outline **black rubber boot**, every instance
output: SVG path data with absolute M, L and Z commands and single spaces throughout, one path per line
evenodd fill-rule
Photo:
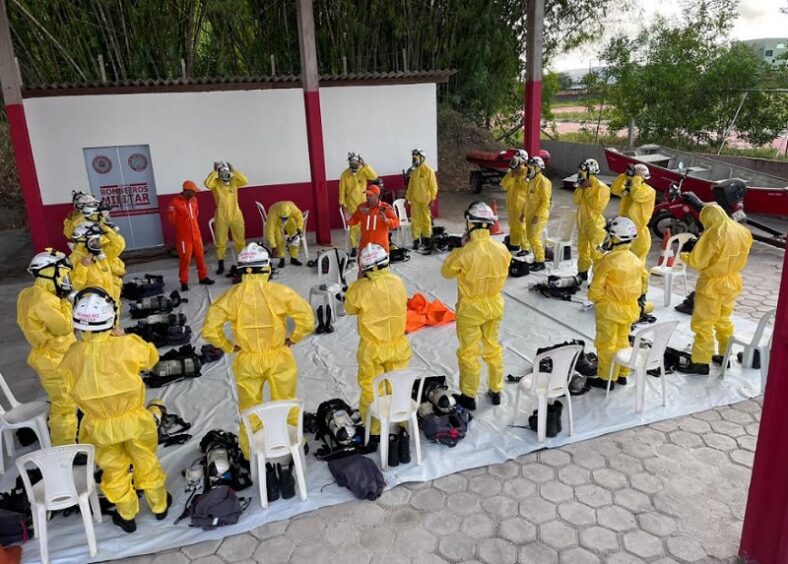
M 269 463 L 266 463 L 266 495 L 269 503 L 279 499 L 279 481 L 277 477 L 276 471 L 273 465 Z
M 562 417 L 563 405 L 560 401 L 556 400 L 552 404 L 548 404 L 548 416 L 551 412 L 554 414 L 556 430 L 557 433 L 561 433 L 562 429 Z
M 410 445 L 410 436 L 406 429 L 402 428 L 400 431 L 398 441 L 398 459 L 401 464 L 408 464 L 411 462 Z
M 497 406 L 501 404 L 501 396 L 500 392 L 493 392 L 492 390 L 488 390 L 488 396 L 490 399 L 493 405 Z
M 606 389 L 608 381 L 598 377 L 589 379 L 589 383 L 591 387 L 596 388 L 602 389 Z M 610 387 L 612 391 L 615 387 L 615 382 L 611 382 Z
M 677 369 L 680 372 L 685 374 L 704 375 L 708 375 L 710 370 L 709 364 L 691 362 L 689 365 L 683 366 L 678 366 Z
M 352 248 L 350 252 L 350 258 L 356 258 L 357 254 L 357 250 L 356 248 Z
M 530 271 L 535 272 L 540 271 L 545 269 L 546 267 L 544 262 L 533 262 L 530 267 Z
M 189 291 L 189 287 L 188 283 L 181 283 L 180 288 L 181 291 L 184 292 Z
M 520 257 L 525 257 L 530 254 L 530 251 L 525 249 L 519 248 L 515 254 L 515 256 Z
M 389 434 L 388 462 L 388 467 L 395 467 L 399 466 L 400 461 L 399 456 L 399 435 L 395 434 Z
M 548 407 L 548 412 L 546 418 L 546 429 L 545 433 L 546 437 L 551 438 L 557 436 L 559 432 L 560 418 L 560 413 L 556 411 L 551 411 Z
M 694 301 L 695 293 L 694 291 L 689 294 L 681 304 L 677 305 L 674 309 L 679 312 L 689 315 L 692 315 L 694 308 Z
M 316 314 L 318 321 L 318 325 L 316 329 L 316 334 L 322 334 L 326 332 L 326 327 L 324 322 L 323 309 L 322 305 L 317 308 Z
M 218 260 L 218 266 L 216 272 L 216 274 L 223 274 L 225 269 L 224 262 L 223 258 L 222 260 Z
M 293 476 L 292 461 L 289 466 L 283 467 L 281 464 L 277 464 L 278 481 L 282 499 L 289 499 L 295 497 L 295 481 Z
M 454 397 L 457 403 L 466 409 L 473 412 L 476 408 L 476 402 L 475 398 L 471 398 L 467 396 L 460 394 L 454 394 Z
M 168 491 L 167 496 L 167 500 L 165 510 L 161 513 L 155 513 L 156 519 L 160 521 L 165 519 L 167 517 L 169 508 L 171 507 L 173 499 L 171 495 Z
M 753 352 L 752 360 L 752 364 L 751 368 L 756 369 L 761 369 L 760 351 L 756 349 Z M 723 359 L 723 355 L 715 355 L 713 359 L 715 363 L 721 365 Z M 744 357 L 743 352 L 739 351 L 736 356 L 737 360 L 740 364 L 743 364 Z M 728 363 L 728 368 L 730 368 L 730 359 Z M 716 357 L 719 357 L 719 361 L 716 360 Z
M 370 435 L 369 444 L 360 446 L 357 450 L 362 454 L 369 454 L 377 452 L 379 446 L 380 440 L 380 435 Z
M 214 284 L 214 280 L 207 277 L 204 278 L 199 280 L 199 284 L 202 285 L 210 285 Z
M 418 248 L 418 253 L 423 255 L 427 255 L 431 254 L 432 250 L 432 245 L 430 237 L 423 237 L 419 240 L 421 241 L 421 246 L 419 250 Z
M 531 416 L 529 416 L 529 426 L 532 431 L 537 432 L 538 432 L 538 410 L 534 410 Z
M 588 272 L 586 271 L 584 272 L 578 272 L 577 276 L 582 280 L 585 281 L 589 280 L 588 279 Z
M 413 244 L 413 249 L 414 251 L 418 251 L 421 246 L 421 238 L 417 238 L 419 239 L 414 239 Z
M 325 315 L 325 333 L 333 333 L 334 329 L 332 325 L 332 315 L 330 306 L 326 306 Z
M 135 518 L 128 520 L 124 519 L 116 512 L 112 514 L 112 520 L 115 525 L 121 528 L 124 532 L 129 533 L 134 533 L 137 529 Z
M 628 381 L 628 377 L 626 376 L 619 376 L 616 382 L 617 385 L 623 386 L 627 385 Z
M 290 259 L 290 264 L 297 266 L 301 266 L 303 265 L 301 261 L 299 259 L 292 257 Z

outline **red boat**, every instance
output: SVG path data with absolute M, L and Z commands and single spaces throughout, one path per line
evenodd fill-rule
M 645 145 L 639 148 L 630 150 L 620 150 L 613 148 L 606 148 L 605 153 L 609 169 L 616 173 L 624 173 L 628 165 L 641 163 L 648 165 L 651 177 L 647 183 L 657 190 L 664 192 L 680 180 L 679 162 L 683 162 L 690 171 L 681 188 L 685 192 L 694 192 L 702 201 L 713 201 L 711 189 L 718 182 L 732 178 L 739 178 L 747 182 L 748 188 L 743 205 L 747 213 L 788 216 L 788 187 L 783 179 L 754 171 L 701 155 L 666 149 L 658 145 Z
M 485 186 L 493 187 L 498 185 L 500 181 L 509 170 L 509 164 L 517 149 L 508 149 L 500 152 L 476 151 L 471 151 L 466 154 L 466 160 L 478 166 L 480 170 L 473 170 L 470 174 L 470 182 L 471 188 L 474 193 L 480 193 Z M 545 163 L 545 167 L 549 167 L 551 157 L 549 152 L 545 150 L 540 150 L 539 155 Z

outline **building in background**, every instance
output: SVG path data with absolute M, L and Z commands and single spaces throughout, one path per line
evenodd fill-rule
M 760 57 L 766 62 L 772 65 L 788 64 L 788 36 L 781 38 L 763 38 L 741 41 L 745 44 L 751 47 L 756 53 Z

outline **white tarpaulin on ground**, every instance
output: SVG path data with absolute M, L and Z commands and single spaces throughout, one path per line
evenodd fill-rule
M 644 412 L 635 414 L 635 386 L 617 387 L 607 402 L 601 389 L 573 398 L 575 436 L 568 436 L 568 417 L 564 416 L 562 433 L 540 446 L 533 431 L 521 428 L 536 405 L 524 393 L 517 416 L 513 413 L 516 385 L 506 383 L 501 406 L 493 408 L 486 396 L 486 382 L 483 378 L 474 419 L 467 437 L 452 449 L 422 440 L 423 465 L 402 465 L 385 473 L 389 488 L 408 481 L 426 481 L 466 469 L 497 463 L 546 447 L 554 447 L 661 420 L 681 416 L 754 397 L 760 393 L 760 371 L 740 369 L 735 362 L 724 379 L 674 374 L 667 379 L 668 406 L 662 408 L 657 379 L 649 377 Z M 167 486 L 175 501 L 165 522 L 157 522 L 142 500 L 137 532 L 129 535 L 113 525 L 108 517 L 96 529 L 99 552 L 93 560 L 104 560 L 156 552 L 241 533 L 266 523 L 353 499 L 351 492 L 334 484 L 326 463 L 307 455 L 308 500 L 302 503 L 298 497 L 272 502 L 267 510 L 261 510 L 256 486 L 239 493 L 253 499 L 237 525 L 206 531 L 189 527 L 187 519 L 174 525 L 187 497 L 181 471 L 199 457 L 199 439 L 210 430 L 219 428 L 238 433 L 239 418 L 230 357 L 204 368 L 202 377 L 148 392 L 148 399 L 162 398 L 169 409 L 191 422 L 193 439 L 184 445 L 158 449 L 168 477 Z M 589 350 L 593 350 L 594 310 L 584 311 L 579 303 L 548 299 L 528 290 L 531 285 L 546 278 L 546 271 L 507 281 L 505 317 L 501 329 L 506 372 L 519 375 L 528 372 L 537 348 L 577 338 L 586 340 Z M 356 318 L 340 317 L 331 335 L 312 335 L 293 348 L 299 367 L 298 393 L 308 411 L 314 411 L 320 402 L 337 396 L 357 406 L 359 391 L 356 379 Z M 414 368 L 424 368 L 432 375 L 446 374 L 456 391 L 458 382 L 454 324 L 438 328 L 427 328 L 410 335 Z M 408 262 L 395 264 L 392 269 L 405 280 L 409 295 L 419 291 L 454 308 L 457 282 L 440 278 L 440 267 L 445 255 L 415 256 Z M 91 562 L 79 514 L 66 517 L 56 516 L 49 522 L 49 549 L 53 562 Z M 182 309 L 194 331 L 193 344 L 203 344 L 198 335 L 210 303 L 230 286 L 224 278 L 211 288 L 194 284 Z M 678 318 L 681 322 L 670 343 L 674 348 L 685 349 L 692 341 L 688 316 L 661 307 L 662 289 L 652 288 L 648 297 L 659 305 L 656 312 L 659 322 Z M 317 278 L 314 268 L 287 266 L 274 280 L 294 288 L 305 297 Z M 751 335 L 756 327 L 751 321 L 735 318 L 736 335 Z M 38 541 L 33 539 L 24 546 L 24 561 L 38 561 Z M 168 293 L 177 287 L 177 266 L 174 260 L 170 269 L 164 272 Z M 17 475 L 13 465 L 1 483 L 6 491 Z M 144 265 L 131 269 L 136 275 L 145 272 Z M 125 312 L 124 326 L 133 324 Z M 313 442 L 311 453 L 319 446 Z M 348 278 L 355 279 L 355 269 Z

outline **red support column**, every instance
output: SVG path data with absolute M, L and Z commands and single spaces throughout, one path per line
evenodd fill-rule
M 788 410 L 784 407 L 788 393 L 788 254 L 784 260 L 781 285 L 774 328 L 767 384 L 765 392 L 760 425 L 739 553 L 742 560 L 747 563 L 772 564 L 788 562 Z
M 304 97 L 310 169 L 313 193 L 314 216 L 316 216 L 316 237 L 318 245 L 331 245 L 330 220 L 330 210 L 326 180 L 323 133 L 319 92 L 319 80 L 316 51 L 312 0 L 298 0 L 297 5 L 302 73 L 301 73 L 304 90 Z
M 544 0 L 528 0 L 526 11 L 526 80 L 524 92 L 524 147 L 530 155 L 538 155 L 540 148 L 541 114 L 542 71 L 543 39 Z
M 21 94 L 21 82 L 16 66 L 8 19 L 4 0 L 0 0 L 0 82 L 19 179 L 25 204 L 29 228 L 33 240 L 34 250 L 41 250 L 48 245 L 44 220 L 43 207 Z

